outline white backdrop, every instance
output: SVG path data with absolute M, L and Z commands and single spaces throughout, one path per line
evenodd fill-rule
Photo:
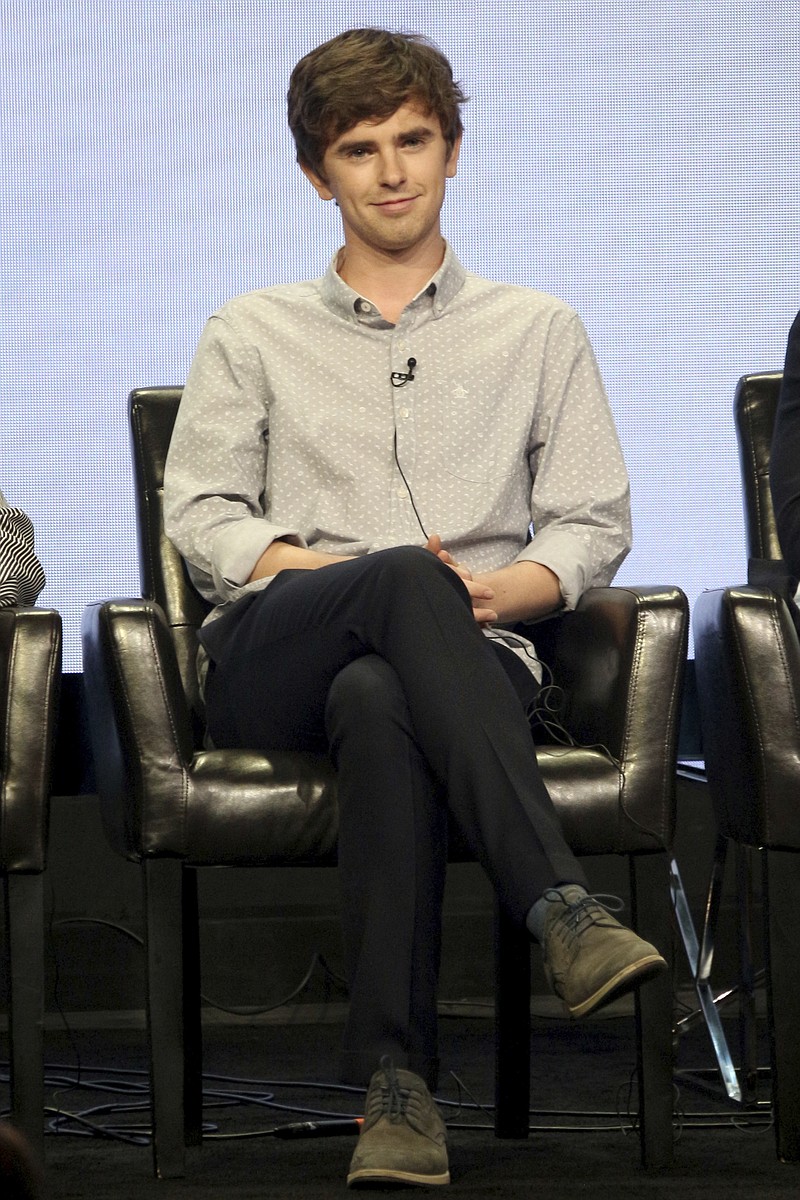
M 335 209 L 321 204 L 294 165 L 283 100 L 291 66 L 312 46 L 350 25 L 377 24 L 430 35 L 448 54 L 467 93 L 465 149 L 446 204 L 445 231 L 467 266 L 483 274 L 552 291 L 577 306 L 594 341 L 622 438 L 633 485 L 635 546 L 619 581 L 679 584 L 693 598 L 703 587 L 743 581 L 746 569 L 732 410 L 734 383 L 746 371 L 781 367 L 787 332 L 800 303 L 800 26 L 798 4 L 587 0 L 477 4 L 256 0 L 1 0 L 0 207 L 3 312 L 0 321 L 0 488 L 33 518 L 49 582 L 41 601 L 60 608 L 65 618 L 67 670 L 80 670 L 78 625 L 83 604 L 93 598 L 139 594 L 125 398 L 136 385 L 182 382 L 205 317 L 240 290 L 321 274 L 339 241 Z

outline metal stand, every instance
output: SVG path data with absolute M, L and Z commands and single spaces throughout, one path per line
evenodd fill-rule
M 724 874 L 729 840 L 720 834 L 716 843 L 707 896 L 701 942 L 697 937 L 677 863 L 672 859 L 670 873 L 672 900 L 680 935 L 692 973 L 699 1008 L 676 1022 L 676 1035 L 681 1036 L 702 1020 L 708 1029 L 720 1074 L 728 1097 L 738 1104 L 751 1105 L 757 1103 L 756 1090 L 757 1074 L 754 985 L 764 974 L 753 970 L 751 938 L 752 874 L 748 849 L 736 846 L 737 893 L 740 904 L 739 937 L 739 983 L 715 995 L 710 983 Z M 737 997 L 740 1002 L 740 1045 L 742 1061 L 741 1072 L 737 1074 L 720 1017 L 720 1008 Z

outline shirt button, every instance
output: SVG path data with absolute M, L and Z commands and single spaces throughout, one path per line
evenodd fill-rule
M 407 407 L 400 410 L 400 414 L 402 418 L 407 419 L 410 415 L 410 411 Z
M 407 494 L 404 488 L 398 488 L 396 494 L 398 498 L 403 499 L 407 498 Z

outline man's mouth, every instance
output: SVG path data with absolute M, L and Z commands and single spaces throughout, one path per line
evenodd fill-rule
M 381 208 L 382 211 L 390 213 L 397 211 L 403 211 L 413 203 L 417 199 L 416 195 L 415 196 L 399 197 L 389 200 L 381 202 L 376 202 L 375 206 Z

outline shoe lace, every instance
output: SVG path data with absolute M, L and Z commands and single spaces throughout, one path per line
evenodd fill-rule
M 584 895 L 575 900 L 568 900 L 559 889 L 548 889 L 544 894 L 544 898 L 551 902 L 561 902 L 567 911 L 560 915 L 559 930 L 568 945 L 590 925 L 603 925 L 605 916 L 621 912 L 625 907 L 622 899 L 612 894 L 597 893 Z
M 393 1061 L 390 1056 L 384 1055 L 380 1061 L 380 1066 L 384 1073 L 386 1082 L 380 1089 L 380 1112 L 388 1117 L 390 1121 L 396 1122 L 405 1116 L 410 1094 L 408 1089 L 401 1088 Z

